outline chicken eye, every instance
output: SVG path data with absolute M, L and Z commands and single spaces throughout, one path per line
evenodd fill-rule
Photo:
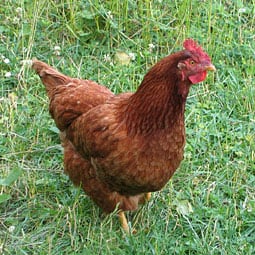
M 190 65 L 194 65 L 195 63 L 192 59 L 190 62 Z

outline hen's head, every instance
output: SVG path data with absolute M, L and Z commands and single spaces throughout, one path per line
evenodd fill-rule
M 179 62 L 177 66 L 181 73 L 182 80 L 187 80 L 187 79 L 193 84 L 203 81 L 206 77 L 207 73 L 207 71 L 215 71 L 216 69 L 212 63 L 210 58 L 196 42 L 192 39 L 186 39 L 183 44 L 185 51 L 184 49 L 185 55 L 189 56 L 185 59 L 180 61 Z

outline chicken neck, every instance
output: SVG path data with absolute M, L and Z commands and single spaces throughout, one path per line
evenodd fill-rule
M 127 106 L 126 117 L 127 115 L 126 124 L 127 122 L 128 132 L 132 135 L 141 134 L 146 135 L 151 134 L 159 130 L 167 130 L 172 129 L 174 125 L 179 125 L 184 122 L 184 113 L 186 100 L 191 84 L 188 80 L 182 81 L 178 76 L 176 69 L 168 67 L 168 72 L 161 73 L 155 73 L 155 66 L 145 77 L 137 91 L 129 99 Z

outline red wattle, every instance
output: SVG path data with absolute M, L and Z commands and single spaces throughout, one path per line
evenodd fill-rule
M 194 84 L 198 83 L 202 81 L 206 78 L 207 72 L 208 71 L 203 71 L 203 72 L 195 74 L 196 75 L 192 75 L 188 77 L 192 84 Z

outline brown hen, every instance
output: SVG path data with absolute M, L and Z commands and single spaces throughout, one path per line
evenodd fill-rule
M 50 102 L 50 113 L 60 131 L 60 135 L 64 152 L 64 165 L 65 171 L 75 185 L 81 185 L 83 189 L 99 207 L 109 214 L 118 206 L 121 223 L 124 230 L 130 231 L 123 211 L 136 210 L 139 204 L 149 198 L 151 192 L 160 190 L 168 181 L 178 167 L 183 158 L 185 139 L 184 113 L 186 100 L 191 85 L 203 81 L 208 70 L 215 70 L 209 57 L 196 42 L 188 38 L 184 43 L 184 50 L 172 54 L 164 58 L 149 70 L 138 89 L 135 93 L 123 93 L 116 96 L 107 88 L 89 80 L 74 79 L 60 73 L 46 64 L 37 60 L 33 60 L 33 68 L 40 77 L 45 86 Z

